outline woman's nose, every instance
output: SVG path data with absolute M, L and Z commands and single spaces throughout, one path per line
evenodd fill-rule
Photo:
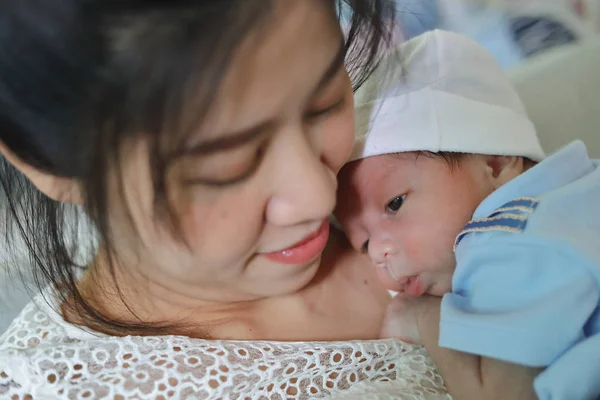
M 332 213 L 335 205 L 337 184 L 336 175 L 326 164 L 318 152 L 311 147 L 310 143 L 304 135 L 293 135 L 286 143 L 282 143 L 274 164 L 276 168 L 274 172 L 272 195 L 267 205 L 266 216 L 268 221 L 279 226 L 295 225 L 307 222 L 311 222 L 325 219 Z

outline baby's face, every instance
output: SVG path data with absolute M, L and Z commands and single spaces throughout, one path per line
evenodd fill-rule
M 476 208 L 494 189 L 487 176 L 485 159 L 478 156 L 465 157 L 458 166 L 451 167 L 442 159 L 408 153 L 397 155 L 387 155 L 372 157 L 348 164 L 341 171 L 339 177 L 338 203 L 336 214 L 354 248 L 367 253 L 378 268 L 379 278 L 388 289 L 404 292 L 409 295 L 419 296 L 425 293 L 441 296 L 450 290 L 455 261 L 453 246 L 456 237 L 471 218 Z

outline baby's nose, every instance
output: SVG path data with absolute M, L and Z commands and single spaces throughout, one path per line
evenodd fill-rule
M 396 248 L 392 240 L 386 239 L 380 239 L 372 238 L 369 242 L 368 248 L 368 252 L 371 259 L 373 263 L 377 266 L 384 266 L 388 265 L 391 261 L 396 252 Z

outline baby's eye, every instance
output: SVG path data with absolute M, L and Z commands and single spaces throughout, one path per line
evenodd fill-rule
M 402 196 L 397 197 L 392 200 L 387 204 L 386 209 L 386 210 L 391 213 L 397 213 L 405 201 L 406 195 L 402 195 Z

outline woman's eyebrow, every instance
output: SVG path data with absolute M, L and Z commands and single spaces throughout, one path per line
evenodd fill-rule
M 185 156 L 203 155 L 215 152 L 230 150 L 251 142 L 272 128 L 273 123 L 269 121 L 242 131 L 224 134 L 223 137 L 208 141 L 203 142 L 188 148 L 182 149 L 174 155 L 175 158 Z

